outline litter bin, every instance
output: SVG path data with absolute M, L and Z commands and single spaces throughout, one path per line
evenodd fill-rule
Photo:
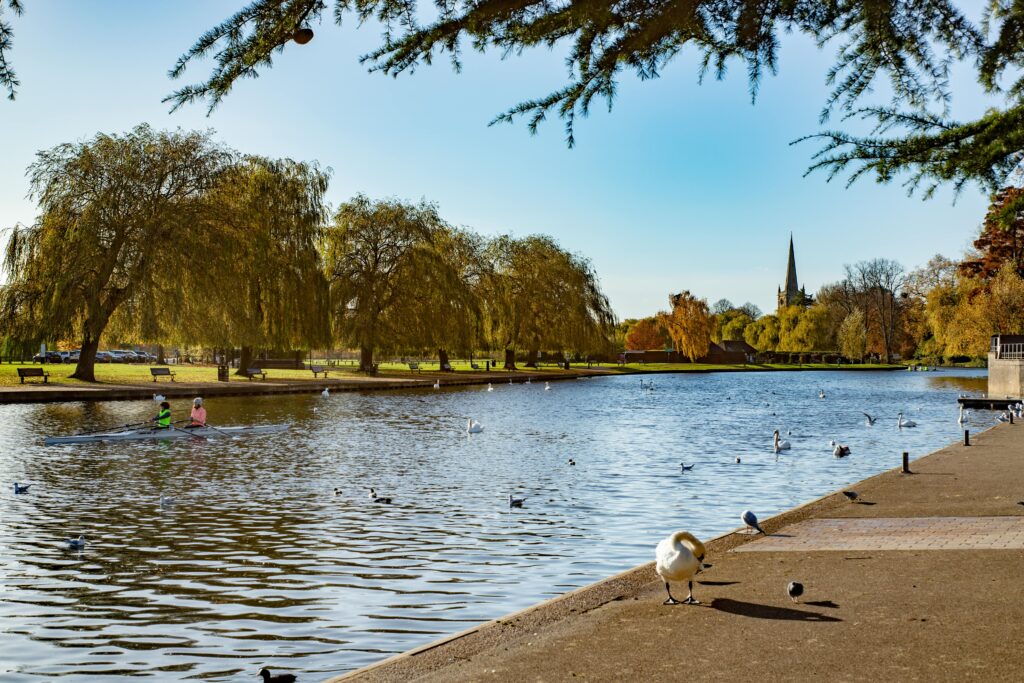
M 226 365 L 218 365 L 217 370 L 217 380 L 223 382 L 229 382 L 229 367 Z

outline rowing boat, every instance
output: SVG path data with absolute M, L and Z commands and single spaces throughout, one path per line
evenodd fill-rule
M 110 432 L 85 434 L 60 437 L 47 437 L 44 442 L 47 445 L 73 444 L 104 441 L 121 441 L 155 439 L 175 439 L 195 437 L 211 438 L 221 436 L 243 436 L 253 434 L 265 434 L 287 431 L 291 424 L 269 424 L 252 426 L 230 426 L 213 428 L 205 427 L 200 427 L 188 429 L 163 429 L 149 428 Z

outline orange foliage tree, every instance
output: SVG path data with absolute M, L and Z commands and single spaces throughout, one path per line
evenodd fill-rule
M 666 344 L 666 337 L 664 329 L 655 317 L 641 319 L 632 326 L 625 340 L 625 349 L 630 350 L 639 350 L 662 349 Z
M 688 290 L 677 294 L 669 294 L 671 311 L 667 313 L 660 313 L 658 318 L 668 333 L 677 351 L 686 356 L 693 362 L 707 354 L 714 325 L 706 300 L 695 297 Z

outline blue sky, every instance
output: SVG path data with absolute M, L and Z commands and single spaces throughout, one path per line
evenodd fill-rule
M 819 130 L 818 113 L 827 93 L 823 77 L 833 55 L 798 36 L 784 36 L 778 76 L 765 78 L 756 104 L 751 105 L 744 69 L 737 63 L 724 81 L 697 82 L 697 60 L 686 54 L 663 70 L 662 78 L 644 83 L 624 74 L 612 113 L 599 106 L 577 126 L 577 148 L 567 149 L 561 121 L 552 118 L 532 137 L 523 125 L 487 126 L 492 117 L 522 100 L 544 95 L 564 82 L 565 68 L 560 51 L 539 50 L 503 62 L 496 54 L 466 53 L 463 72 L 455 75 L 444 59 L 397 79 L 370 73 L 357 60 L 380 41 L 376 28 L 320 24 L 310 45 L 289 47 L 259 79 L 244 81 L 209 118 L 201 104 L 170 114 L 160 99 L 180 85 L 165 73 L 201 32 L 226 18 L 244 0 L 112 1 L 91 3 L 51 0 L 27 3 L 25 15 L 16 18 L 13 63 L 22 84 L 15 102 L 0 101 L 0 226 L 32 222 L 35 212 L 23 173 L 39 149 L 105 132 L 121 132 L 144 121 L 161 128 L 214 128 L 222 141 L 244 152 L 317 161 L 334 169 L 329 199 L 335 206 L 357 193 L 436 201 L 445 219 L 488 235 L 546 233 L 591 259 L 619 317 L 638 317 L 665 307 L 668 292 L 688 289 L 712 302 L 723 297 L 773 311 L 776 288 L 783 282 L 788 237 L 794 233 L 799 279 L 809 292 L 840 277 L 843 264 L 884 255 L 913 269 L 936 253 L 958 257 L 974 238 L 988 204 L 982 192 L 970 187 L 954 205 L 952 191 L 941 191 L 930 202 L 907 196 L 901 185 L 879 186 L 868 178 L 849 189 L 819 173 L 803 178 L 814 144 L 789 145 L 795 138 Z M 957 115 L 971 116 L 987 105 L 965 72 L 954 79 L 963 95 L 954 104 Z M 179 84 L 201 81 L 208 71 L 194 65 Z

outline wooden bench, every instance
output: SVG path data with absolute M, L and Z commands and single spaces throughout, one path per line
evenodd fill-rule
M 407 364 L 410 370 L 414 372 L 422 372 L 420 368 L 420 362 L 408 362 Z
M 251 381 L 257 375 L 261 377 L 261 381 L 266 379 L 266 372 L 258 367 L 249 367 L 245 372 L 246 377 Z
M 170 381 L 174 382 L 174 377 L 176 373 L 172 372 L 169 368 L 165 367 L 151 367 L 150 371 L 154 382 L 156 382 L 158 377 L 162 376 L 166 376 L 170 378 Z
M 316 379 L 318 374 L 323 374 L 326 379 L 327 375 L 327 368 L 323 366 L 314 365 L 309 367 L 314 375 L 314 379 Z
M 25 379 L 29 377 L 42 377 L 44 385 L 48 381 L 49 373 L 45 372 L 42 368 L 18 368 L 17 370 L 21 384 L 25 384 Z

